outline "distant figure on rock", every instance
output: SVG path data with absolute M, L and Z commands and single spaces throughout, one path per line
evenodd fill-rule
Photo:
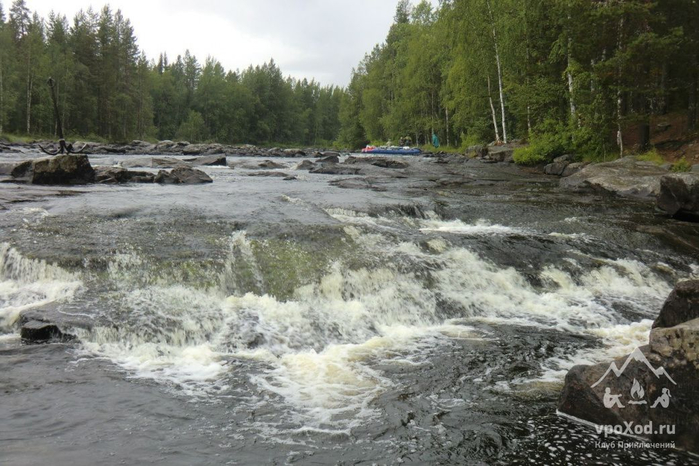
M 611 395 L 611 390 L 608 386 L 605 390 L 605 394 L 603 400 L 604 406 L 609 409 L 610 409 L 616 406 L 623 409 L 625 406 L 621 404 L 620 399 L 622 395 Z
M 432 143 L 435 148 L 439 148 L 440 146 L 440 142 L 438 136 L 434 133 L 433 132 L 432 139 Z

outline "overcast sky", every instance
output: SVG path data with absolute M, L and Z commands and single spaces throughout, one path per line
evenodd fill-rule
M 324 84 L 346 85 L 349 81 L 351 70 L 375 44 L 383 42 L 392 22 L 398 0 L 138 0 L 111 0 L 107 2 L 88 0 L 27 0 L 28 7 L 45 17 L 53 9 L 68 16 L 69 22 L 77 11 L 91 6 L 98 12 L 106 2 L 115 10 L 120 9 L 133 25 L 141 47 L 152 60 L 162 51 L 171 59 L 189 49 L 202 63 L 208 55 L 215 57 L 228 69 L 242 69 L 251 64 L 261 64 L 273 57 L 285 75 L 314 78 Z M 9 9 L 10 0 L 3 0 L 3 4 Z

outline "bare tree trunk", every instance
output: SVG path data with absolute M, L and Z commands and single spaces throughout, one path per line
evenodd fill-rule
M 26 105 L 26 133 L 30 135 L 31 129 L 31 96 L 33 84 L 33 80 L 31 70 L 31 43 L 29 44 L 28 61 L 27 68 Z
M 501 142 L 499 130 L 496 113 L 492 97 L 491 83 L 490 76 L 488 76 L 487 81 L 488 85 L 488 89 L 489 101 L 491 109 L 492 116 L 494 128 L 496 139 L 496 144 Z
M 567 68 L 566 72 L 568 84 L 571 117 L 574 121 L 576 119 L 577 111 L 574 94 L 575 92 L 574 80 L 571 69 L 572 67 L 572 38 L 569 32 L 568 34 L 567 49 Z M 568 21 L 569 25 L 572 20 L 570 9 L 568 11 Z
M 497 37 L 494 19 L 491 6 L 490 0 L 487 0 L 487 4 L 492 27 L 492 32 L 494 43 L 495 56 L 498 74 L 498 80 L 501 110 L 502 114 L 501 119 L 503 134 L 503 140 L 506 145 L 508 141 L 506 122 L 505 101 L 504 97 L 503 80 L 502 70 Z

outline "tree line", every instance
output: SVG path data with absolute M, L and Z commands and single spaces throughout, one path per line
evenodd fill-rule
M 24 0 L 14 0 L 7 13 L 0 2 L 0 134 L 17 134 L 43 136 L 55 134 L 56 124 L 46 79 L 54 77 L 63 125 L 68 134 L 112 141 L 127 141 L 133 139 L 183 139 L 191 142 L 214 141 L 225 143 L 297 143 L 311 145 L 327 145 L 336 140 L 340 128 L 339 111 L 344 92 L 342 87 L 324 86 L 313 80 L 285 78 L 274 61 L 240 71 L 226 70 L 215 58 L 209 57 L 202 64 L 189 52 L 170 61 L 165 54 L 152 61 L 139 49 L 134 28 L 119 10 L 113 11 L 106 5 L 99 13 L 90 9 L 78 12 L 70 23 L 66 16 L 51 12 L 45 19 L 30 11 Z
M 652 122 L 662 115 L 676 114 L 689 134 L 697 129 L 697 93 L 699 78 L 699 2 L 692 0 L 442 0 L 436 10 L 427 0 L 412 6 L 408 0 L 399 1 L 394 22 L 384 43 L 375 47 L 357 66 L 342 101 L 340 142 L 354 147 L 406 136 L 427 144 L 433 132 L 450 145 L 464 146 L 493 141 L 506 143 L 514 139 L 528 139 L 532 149 L 519 152 L 520 162 L 538 163 L 569 151 L 600 158 L 633 149 L 642 151 L 650 145 Z

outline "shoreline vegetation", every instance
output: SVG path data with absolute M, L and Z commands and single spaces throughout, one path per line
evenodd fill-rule
M 381 145 L 408 135 L 419 147 L 429 147 L 433 133 L 440 137 L 442 153 L 464 153 L 477 144 L 525 141 L 530 145 L 519 149 L 514 161 L 523 165 L 545 164 L 570 153 L 578 162 L 607 162 L 628 154 L 645 154 L 654 148 L 664 160 L 685 168 L 699 162 L 699 148 L 692 143 L 697 137 L 699 96 L 699 5 L 694 2 L 627 0 L 617 2 L 506 0 L 479 0 L 443 2 L 436 8 L 426 1 L 399 0 L 392 25 L 383 44 L 378 44 L 354 69 L 348 87 L 324 86 L 313 80 L 285 77 L 274 61 L 242 70 L 225 70 L 215 58 L 208 57 L 203 64 L 187 51 L 173 60 L 164 54 L 149 58 L 138 48 L 136 32 L 127 18 L 110 8 L 80 10 L 72 19 L 52 11 L 45 19 L 32 12 L 26 0 L 0 3 L 0 136 L 10 142 L 49 138 L 56 130 L 46 80 L 50 76 L 57 80 L 59 105 L 68 138 L 99 142 L 179 140 L 274 147 L 315 146 L 358 149 L 371 142 Z

